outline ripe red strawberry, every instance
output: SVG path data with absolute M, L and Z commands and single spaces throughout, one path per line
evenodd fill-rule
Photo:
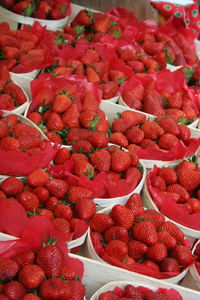
M 89 65 L 95 63 L 97 63 L 99 60 L 100 59 L 99 54 L 97 51 L 89 48 L 89 50 L 88 48 L 82 56 L 80 60 L 83 64 Z
M 70 299 L 72 295 L 71 289 L 70 289 L 69 285 L 60 278 L 51 278 L 47 280 L 45 280 L 43 281 L 39 289 L 39 295 L 40 295 L 42 299 L 46 300 L 61 299 Z
M 54 216 L 53 212 L 47 209 L 40 209 L 38 210 L 37 211 L 37 215 L 44 216 L 51 220 L 55 217 Z
M 53 276 L 57 277 L 61 275 L 63 260 L 63 254 L 60 248 L 59 248 L 55 245 L 46 245 L 46 246 L 40 249 L 37 255 L 36 260 L 37 264 L 44 270 L 46 276 L 49 278 Z
M 40 137 L 40 133 L 37 129 L 23 123 L 18 123 L 14 126 L 13 127 L 13 134 L 17 139 L 20 136 L 34 136 L 39 138 Z
M 39 204 L 39 198 L 33 193 L 28 191 L 24 191 L 17 195 L 17 198 L 20 203 L 24 208 L 26 211 L 31 212 L 35 211 L 38 208 Z
M 191 132 L 190 128 L 186 125 L 182 124 L 177 125 L 179 126 L 179 131 L 180 131 L 179 135 L 179 139 L 181 139 L 184 143 L 187 142 L 189 141 L 187 140 L 189 140 L 191 136 Z
M 52 112 L 48 118 L 47 121 L 47 126 L 48 130 L 53 131 L 60 131 L 64 128 L 64 124 L 59 114 L 55 113 L 56 112 Z
M 73 142 L 75 142 L 79 140 L 88 140 L 88 139 L 92 134 L 93 133 L 89 130 L 84 128 L 72 128 L 69 130 L 68 137 L 68 145 L 73 144 Z
M 46 170 L 39 168 L 37 169 L 36 169 L 27 176 L 27 180 L 30 185 L 34 187 L 41 186 L 45 185 L 49 180 L 49 176 L 47 172 L 44 171 Z
M 169 186 L 168 185 L 167 191 L 170 192 L 176 193 L 180 195 L 180 201 L 183 202 L 187 201 L 190 197 L 188 192 L 187 191 L 182 185 L 178 184 L 173 184 Z
M 3 291 L 5 295 L 9 297 L 9 299 L 15 299 L 13 300 L 21 299 L 21 298 L 26 292 L 26 290 L 23 284 L 18 281 L 11 281 L 9 282 L 8 282 L 5 286 Z
M 64 162 L 70 158 L 70 153 L 68 149 L 66 148 L 63 148 L 59 149 L 54 158 L 54 160 L 55 164 L 60 165 L 64 164 Z
M 126 148 L 128 145 L 129 144 L 127 139 L 125 135 L 119 132 L 116 132 L 112 134 L 109 136 L 109 140 L 111 144 L 112 143 L 120 146 Z
M 106 246 L 104 249 L 105 253 L 108 255 L 121 261 L 125 259 L 125 258 L 128 254 L 128 248 L 125 242 L 124 242 L 120 240 L 111 240 Z
M 23 300 L 43 300 L 41 298 L 36 295 L 32 293 L 27 293 L 20 299 Z
M 128 244 L 128 255 L 137 261 L 138 260 L 142 258 L 145 253 L 147 253 L 148 247 L 146 244 L 140 242 L 135 240 L 131 240 Z
M 182 106 L 182 92 L 180 91 L 175 92 L 172 96 L 171 96 L 167 99 L 168 105 L 171 108 L 176 108 L 180 109 Z
M 123 150 L 119 150 L 111 154 L 111 170 L 117 172 L 122 172 L 126 170 L 130 167 L 131 163 L 131 159 L 129 153 L 127 152 L 121 151 Z
M 32 136 L 20 136 L 19 135 L 18 140 L 20 144 L 20 149 L 25 150 L 23 151 L 29 150 L 33 148 L 38 148 L 39 144 L 40 146 L 41 140 L 39 138 Z
M 172 236 L 165 230 L 162 230 L 157 233 L 158 237 L 158 242 L 163 243 L 166 247 L 167 249 L 171 249 L 175 247 L 177 243 L 176 239 Z
M 129 143 L 140 144 L 144 138 L 144 133 L 140 128 L 136 127 L 131 127 L 133 128 L 128 129 L 125 134 L 125 135 L 127 138 L 129 142 Z
M 67 95 L 63 94 L 59 95 L 57 95 L 54 100 L 54 102 L 52 107 L 53 111 L 59 114 L 59 113 L 63 113 L 64 112 L 68 109 L 72 102 L 72 101 Z
M 5 122 L 8 126 L 9 127 L 10 127 L 14 126 L 17 122 L 17 115 L 12 114 L 7 116 L 6 116 L 1 119 L 1 121 Z
M 5 122 L 1 121 L 0 122 L 0 138 L 8 136 L 9 132 L 9 127 L 8 126 Z
M 81 198 L 76 205 L 75 210 L 79 218 L 83 220 L 88 220 L 95 214 L 96 210 L 96 205 L 92 199 L 88 198 Z
M 156 140 L 157 139 L 164 134 L 164 130 L 159 125 L 153 121 L 149 120 L 150 121 L 146 121 L 141 127 L 141 128 L 144 133 L 144 137 L 148 139 Z
M 128 119 L 133 121 L 132 126 L 135 126 L 143 124 L 146 120 L 146 116 L 144 114 L 132 111 L 130 111 L 126 110 L 128 111 L 123 111 L 121 114 L 121 118 L 124 119 Z
M 90 160 L 91 163 L 95 168 L 98 172 L 108 172 L 110 168 L 111 161 L 111 157 L 110 153 L 106 150 L 105 149 L 101 149 L 99 150 L 98 150 L 93 153 L 92 154 Z
M 157 143 L 152 140 L 148 139 L 143 139 L 143 140 L 140 144 L 140 146 L 144 149 L 148 148 L 152 148 L 159 149 L 159 146 L 156 144 Z
M 142 203 L 142 199 L 140 195 L 135 193 L 133 194 L 132 194 L 126 203 L 125 206 L 131 210 L 135 216 L 144 212 L 144 209 Z
M 180 245 L 178 245 L 170 252 L 170 256 L 174 258 L 178 261 L 180 265 L 185 266 L 187 266 L 192 263 L 194 259 L 192 253 L 192 251 L 188 248 L 184 246 Z
M 13 257 L 12 258 L 20 267 L 20 268 L 28 264 L 32 264 L 34 262 L 35 256 L 34 252 L 30 250 L 28 250 L 24 252 L 16 255 Z
M 124 291 L 124 295 L 127 299 L 128 298 L 139 300 L 143 300 L 144 298 L 142 293 L 135 287 L 131 285 L 126 285 Z
M 122 226 L 127 229 L 130 229 L 132 226 L 134 222 L 134 216 L 133 212 L 126 207 L 122 205 L 116 205 L 112 208 L 111 213 L 111 215 L 113 220 L 117 225 Z
M 20 282 L 28 289 L 33 289 L 38 288 L 44 279 L 45 277 L 45 273 L 43 269 L 39 266 L 32 264 L 27 264 L 21 268 L 18 277 Z
M 23 182 L 17 178 L 15 177 L 9 177 L 3 181 L 1 185 L 1 188 L 3 192 L 7 195 L 12 196 L 14 196 L 18 194 L 23 191 L 24 186 Z
M 191 209 L 192 213 L 199 213 L 200 211 L 200 203 L 199 199 L 194 198 L 190 198 L 186 204 L 185 205 L 187 204 L 187 208 L 189 204 L 190 205 L 189 208 L 189 210 L 191 206 Z
M 4 110 L 12 110 L 16 107 L 14 106 L 18 106 L 18 102 L 17 104 L 14 100 L 15 99 L 10 96 L 11 95 L 5 94 L 1 94 L 0 97 L 0 108 Z
M 140 263 L 143 264 L 149 267 L 155 272 L 159 272 L 159 266 L 156 264 L 158 263 L 156 263 L 151 260 L 146 260 Z
M 164 180 L 161 176 L 156 176 L 152 179 L 151 183 L 154 188 L 156 188 L 161 191 L 166 191 L 166 184 Z
M 60 202 L 59 201 L 56 197 L 49 197 L 49 198 L 45 203 L 45 208 L 51 210 L 49 211 L 54 211 L 56 207 Z
M 98 131 L 102 132 L 106 134 L 108 133 L 109 125 L 110 125 L 108 120 L 102 119 L 100 119 L 98 124 L 95 126 L 95 130 Z
M 179 273 L 180 271 L 180 269 L 178 261 L 175 259 L 170 257 L 166 257 L 162 262 L 160 266 L 160 271 L 163 272 L 175 272 Z
M 26 102 L 27 100 L 25 95 L 21 88 L 17 85 L 13 83 L 8 83 L 10 84 L 5 85 L 4 90 L 4 92 L 8 94 L 16 100 L 14 101 L 17 101 L 19 105 L 20 105 Z
M 153 225 L 154 225 L 156 229 L 163 225 L 163 224 L 165 221 L 165 220 L 164 216 L 160 213 L 153 209 L 147 209 L 149 210 L 145 210 L 142 214 L 138 215 L 137 214 L 136 221 L 140 221 L 141 219 L 146 221 L 150 221 L 152 224 Z
M 19 270 L 19 265 L 12 259 L 11 259 L 0 257 L 0 278 L 4 279 L 5 280 L 10 280 L 14 278 Z
M 162 225 L 162 229 L 167 231 L 171 236 L 175 238 L 177 242 L 182 242 L 184 238 L 184 235 L 182 231 L 173 223 L 169 221 L 167 221 Z
M 104 148 L 108 146 L 108 138 L 105 133 L 101 132 L 92 132 L 90 136 L 88 137 L 88 141 L 91 143 L 94 148 Z
M 74 143 L 72 147 L 72 150 L 75 152 L 84 152 L 88 154 L 92 152 L 92 146 L 88 141 L 84 140 L 80 140 L 82 139 L 79 140 L 75 142 Z
M 131 159 L 131 166 L 135 167 L 138 166 L 139 162 L 139 158 L 137 154 L 136 153 L 132 151 L 133 152 L 129 152 Z
M 10 151 L 15 150 L 20 148 L 20 144 L 18 140 L 12 137 L 8 136 L 3 138 L 0 140 L 0 149 L 4 151 Z
M 51 195 L 54 196 L 59 199 L 63 198 L 66 194 L 68 186 L 68 185 L 65 180 L 60 179 L 52 178 L 45 184 L 45 186 Z
M 157 233 L 155 228 L 153 224 L 149 221 L 143 221 L 133 226 L 133 236 L 138 240 L 148 245 L 153 245 L 157 242 L 158 238 L 157 237 Z
M 176 174 L 179 176 L 181 174 L 182 170 L 186 169 L 187 170 L 192 169 L 190 170 L 195 170 L 196 168 L 195 162 L 194 164 L 192 161 L 184 160 L 176 167 Z
M 151 92 L 151 94 L 148 94 L 144 99 L 144 104 L 143 108 L 146 113 L 152 114 L 157 116 L 161 115 L 162 117 L 165 113 L 165 110 L 163 109 L 162 104 L 160 97 L 160 94 L 157 94 L 157 92 L 155 96 L 155 92 Z
M 92 83 L 96 82 L 100 82 L 100 78 L 94 69 L 90 67 L 87 67 L 86 70 L 86 77 L 88 82 L 92 82 Z
M 54 218 L 56 219 L 52 219 L 51 222 L 55 229 L 60 232 L 64 234 L 69 234 L 70 232 L 70 225 L 69 221 L 65 220 L 67 219 L 61 218 Z
M 163 135 L 159 138 L 158 144 L 162 149 L 169 150 L 173 148 L 178 142 L 178 138 L 174 135 L 169 133 L 167 133 Z
M 55 218 L 56 217 L 58 217 L 63 218 L 69 221 L 72 217 L 72 208 L 71 210 L 70 206 L 63 204 L 58 204 L 54 211 Z
M 76 271 L 65 265 L 64 265 L 62 269 L 62 276 L 63 276 L 65 280 L 74 280 L 77 276 L 77 275 Z
M 37 194 L 37 196 L 39 199 L 40 205 L 43 205 L 49 198 L 49 191 L 45 188 L 41 186 L 37 186 L 39 187 L 36 187 L 33 191 L 36 196 Z
M 34 123 L 37 125 L 39 125 L 42 121 L 42 115 L 38 112 L 33 112 L 28 115 L 28 119 L 29 119 Z
M 54 132 L 48 132 L 46 135 L 50 142 L 57 144 L 62 144 L 62 140 L 60 136 Z
M 7 199 L 6 194 L 2 191 L 0 191 L 0 200 L 6 200 Z
M 107 81 L 107 82 L 100 84 L 100 87 L 102 91 L 102 99 L 110 99 L 117 95 L 116 94 L 118 90 L 118 86 L 117 82 L 113 81 Z
M 139 183 L 142 177 L 141 171 L 138 168 L 134 167 L 130 167 L 125 171 L 124 175 L 124 179 L 130 184 L 133 189 L 135 189 Z
M 169 167 L 164 168 L 160 169 L 159 173 L 159 177 L 160 175 L 164 180 L 167 185 L 175 184 L 176 183 L 178 178 L 177 177 L 175 170 Z
M 200 171 L 199 173 L 198 169 L 194 170 L 188 169 L 189 170 L 185 169 L 181 171 L 178 176 L 179 182 L 187 191 L 191 191 L 195 189 L 199 186 L 200 182 Z
M 179 127 L 176 121 L 172 119 L 168 118 L 165 118 L 160 121 L 160 125 L 164 130 L 167 133 L 174 134 L 172 135 L 178 136 L 180 133 Z
M 72 294 L 70 299 L 72 300 L 76 300 L 83 299 L 85 295 L 86 292 L 85 287 L 82 282 L 75 280 L 71 280 L 73 281 L 69 281 L 67 284 L 69 288 L 72 292 L 71 292 Z
M 134 119 L 123 118 L 119 118 L 121 119 L 114 120 L 112 124 L 112 132 L 117 132 L 124 133 L 133 126 L 134 121 L 132 120 Z
M 74 186 L 70 188 L 68 193 L 68 197 L 67 199 L 70 204 L 72 204 L 76 203 L 81 199 L 86 198 L 90 198 L 90 199 L 94 198 L 94 192 L 89 189 L 85 187 L 78 186 Z
M 109 242 L 111 240 L 115 239 L 123 241 L 123 242 L 128 243 L 129 237 L 128 230 L 125 228 L 121 226 L 112 226 L 112 227 L 105 231 L 104 236 L 104 240 L 105 238 L 106 242 Z
M 92 165 L 88 162 L 85 160 L 75 160 L 74 163 L 74 174 L 77 176 L 83 175 L 91 179 L 93 178 L 94 174 L 94 169 Z
M 156 243 L 148 248 L 147 254 L 148 258 L 153 260 L 157 262 L 161 262 L 162 261 L 166 258 L 167 254 L 167 249 L 165 245 L 159 242 Z
M 104 213 L 94 214 L 90 221 L 90 226 L 93 231 L 101 233 L 105 232 L 108 229 L 114 225 L 112 218 L 108 215 Z

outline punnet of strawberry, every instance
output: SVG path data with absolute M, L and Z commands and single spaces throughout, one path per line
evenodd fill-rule
M 50 173 L 54 176 L 60 178 L 65 178 L 70 185 L 79 185 L 90 188 L 94 193 L 94 198 L 112 198 L 124 196 L 133 192 L 141 182 L 145 168 L 139 163 L 139 159 L 136 153 L 126 151 L 115 145 L 108 145 L 108 137 L 101 132 L 95 132 L 86 140 L 79 140 L 73 144 L 71 152 L 64 148 L 59 149 L 54 159 L 54 164 L 50 168 Z
M 191 250 L 187 246 L 192 244 L 184 239 L 184 234 L 174 223 L 165 220 L 165 217 L 157 211 L 151 209 L 145 210 L 142 205 L 142 197 L 138 194 L 132 194 L 125 205 L 116 205 L 112 208 L 102 210 L 95 214 L 90 221 L 90 238 L 97 255 L 107 262 L 115 266 L 128 270 L 161 279 L 175 277 L 193 264 L 196 258 L 192 254 Z
M 42 0 L 44 1 L 38 0 L 25 1 L 11 0 L 0 0 L 0 5 L 5 8 L 15 13 L 26 17 L 30 17 L 38 19 L 49 20 L 57 20 L 62 19 L 69 15 L 71 11 L 70 6 L 70 0 Z
M 106 291 L 103 291 L 103 286 L 102 288 L 102 292 L 99 291 L 98 298 L 94 298 L 100 300 L 107 300 L 108 298 L 112 300 L 125 299 L 150 300 L 162 299 L 167 300 L 183 300 L 183 299 L 179 292 L 174 289 L 170 289 L 158 288 L 157 290 L 153 290 L 144 286 L 135 286 L 135 284 L 130 282 L 127 282 L 127 284 L 123 283 L 123 287 L 121 287 L 116 281 L 116 287 L 114 287 L 114 283 L 111 283 L 112 287 L 106 287 Z
M 68 251 L 65 243 L 59 238 L 56 239 L 56 235 L 51 235 L 52 232 L 49 224 L 43 223 L 43 229 L 34 227 L 27 229 L 26 235 L 22 239 L 13 241 L 0 241 L 0 257 L 1 299 L 39 300 L 68 299 L 75 299 L 80 300 L 84 299 L 85 293 L 85 288 L 81 281 L 83 276 L 84 269 L 82 263 L 77 259 L 72 258 L 68 256 Z
M 36 126 L 30 121 L 20 115 L 6 112 L 1 112 L 0 123 L 0 174 L 10 176 L 23 176 L 27 175 L 31 172 L 38 167 L 46 168 L 55 155 L 58 149 L 50 144 L 50 143 Z
M 126 148 L 130 151 L 135 151 L 141 159 L 154 160 L 161 160 L 166 161 L 175 160 L 190 156 L 196 152 L 200 144 L 200 137 L 192 138 L 190 128 L 185 124 L 179 124 L 172 114 L 158 117 L 154 119 L 149 119 L 143 114 L 139 112 L 124 110 L 119 116 L 119 117 L 112 122 L 110 135 L 109 136 L 109 142 L 113 143 Z
M 196 159 L 197 159 L 194 155 L 191 159 L 182 161 L 177 165 L 175 169 L 169 167 L 165 167 L 161 169 L 156 166 L 154 168 L 148 175 L 146 181 L 146 185 L 152 199 L 162 214 L 179 223 L 183 225 L 196 230 L 200 230 L 200 222 L 199 218 L 200 214 L 200 167 L 199 169 Z
M 2 213 L 0 217 L 0 232 L 6 233 L 15 237 L 22 237 L 32 222 L 37 221 L 39 225 L 43 219 L 47 220 L 56 231 L 67 241 L 75 240 L 84 235 L 88 228 L 88 222 L 96 211 L 96 205 L 93 200 L 94 194 L 92 190 L 88 188 L 76 185 L 77 186 L 70 186 L 67 180 L 50 177 L 48 173 L 43 169 L 36 169 L 22 180 L 14 177 L 9 177 L 3 181 L 0 186 L 0 205 Z M 21 220 L 19 225 L 19 219 Z
M 16 73 L 25 73 L 30 72 L 34 70 L 43 68 L 50 65 L 54 63 L 54 58 L 51 52 L 52 45 L 53 43 L 53 39 L 50 39 L 46 29 L 37 22 L 31 27 L 25 26 L 21 29 L 15 30 L 11 30 L 8 22 L 0 23 L 0 66 L 6 66 L 11 72 Z
M 6 66 L 1 66 L 0 75 L 0 109 L 3 110 L 8 110 L 10 111 L 14 110 L 22 105 L 28 101 L 28 99 L 21 87 L 14 83 L 11 78 L 10 74 Z

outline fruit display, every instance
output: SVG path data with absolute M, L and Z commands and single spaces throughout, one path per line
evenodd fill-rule
M 147 197 L 147 203 L 150 196 L 152 198 L 150 199 L 160 211 L 163 214 L 176 222 L 193 229 L 198 231 L 200 228 L 199 220 L 200 206 L 200 194 L 199 196 L 200 188 L 200 169 L 195 159 L 197 157 L 193 157 L 189 160 L 184 160 L 177 165 L 175 169 L 167 167 L 161 169 L 156 166 L 155 165 L 153 170 L 149 172 L 146 181 L 146 192 L 150 194 Z
M 174 223 L 167 221 L 163 215 L 152 209 L 145 210 L 142 205 L 142 197 L 138 194 L 133 194 L 124 205 L 115 205 L 114 207 L 100 211 L 91 218 L 90 224 L 91 232 L 88 238 L 88 247 L 95 250 L 95 259 L 99 258 L 115 266 L 123 268 L 127 270 L 150 276 L 157 278 L 168 278 L 176 276 L 180 274 L 195 261 L 195 257 L 192 255 L 192 251 L 187 246 L 187 241 L 184 240 L 184 234 Z
M 27 17 L 32 17 L 37 19 L 52 20 L 58 20 L 64 18 L 69 14 L 70 10 L 70 1 L 68 0 L 58 0 L 54 1 L 50 0 L 38 1 L 33 0 L 29 1 L 24 1 L 8 0 L 10 1 L 5 0 L 1 0 L 0 3 L 1 6 L 13 12 L 13 13 L 21 15 Z

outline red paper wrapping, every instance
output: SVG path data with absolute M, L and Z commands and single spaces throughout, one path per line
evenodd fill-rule
M 100 102 L 102 93 L 97 83 L 91 83 L 87 82 L 86 78 L 79 76 L 75 75 L 71 76 L 60 76 L 56 78 L 55 78 L 49 74 L 42 73 L 39 77 L 39 78 L 32 81 L 31 82 L 32 101 L 28 113 L 32 112 L 34 109 L 42 104 L 40 99 L 35 96 L 40 92 L 42 88 L 48 88 L 54 91 L 59 88 L 67 84 L 72 85 L 76 87 L 76 92 L 80 97 L 81 95 L 81 99 L 84 98 L 87 92 L 91 92 L 95 95 L 98 102 Z
M 57 153 L 58 149 L 55 145 L 54 147 L 49 143 L 51 142 L 47 142 L 45 149 L 41 152 L 35 155 L 31 156 L 30 156 L 26 153 L 19 150 L 7 151 L 0 150 L 0 174 L 2 175 L 13 176 L 25 176 L 32 172 L 34 169 L 39 168 L 47 168 L 49 164 L 52 160 L 56 153 Z
M 159 190 L 153 187 L 152 187 L 151 183 L 153 179 L 156 175 L 157 173 L 160 169 L 156 166 L 154 166 L 154 168 L 149 174 L 147 178 L 147 186 L 153 201 L 154 201 L 156 205 L 159 209 L 162 214 L 176 222 L 195 230 L 200 230 L 200 213 L 197 213 L 189 215 L 187 209 L 183 207 L 184 206 L 178 204 L 171 198 L 170 197 L 166 198 L 161 197 Z

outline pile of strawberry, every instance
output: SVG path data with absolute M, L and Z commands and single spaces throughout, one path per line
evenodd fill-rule
M 10 258 L 2 256 L 0 258 L 0 275 L 1 279 L 0 290 L 0 299 L 33 300 L 44 300 L 63 299 L 80 300 L 84 299 L 85 293 L 85 287 L 79 279 L 75 271 L 69 267 L 67 261 L 69 258 L 65 258 L 65 253 L 50 238 L 47 243 L 43 243 L 43 246 L 36 252 L 29 250 L 22 252 L 22 251 Z
M 190 216 L 191 215 L 196 213 L 200 213 L 200 169 L 194 161 L 190 160 L 184 160 L 174 169 L 167 167 L 160 169 L 156 167 L 154 169 L 149 175 L 149 180 L 147 177 L 147 186 L 151 185 L 150 193 L 154 200 L 154 189 L 159 193 L 159 197 L 162 199 L 159 206 L 161 210 L 166 198 L 170 198 L 179 206 L 184 208 Z
M 151 209 L 145 211 L 142 205 L 142 200 L 139 194 L 133 194 L 128 200 L 125 205 L 116 205 L 111 209 L 109 213 L 103 212 L 96 213 L 92 218 L 90 222 L 91 234 L 91 239 L 96 252 L 104 260 L 116 266 L 155 277 L 160 278 L 175 276 L 181 272 L 183 268 L 187 267 L 194 262 L 194 258 L 190 249 L 184 245 L 184 234 L 173 222 L 166 221 L 163 215 L 156 211 Z
M 98 297 L 98 300 L 108 300 L 106 299 L 114 300 L 125 299 L 146 300 L 183 300 L 182 296 L 179 293 L 179 292 L 174 289 L 169 289 L 169 290 L 161 288 L 160 288 L 156 291 L 154 291 L 148 288 L 141 286 L 136 287 L 131 284 L 128 284 L 122 288 L 118 287 L 114 288 L 114 290 L 101 293 Z
M 0 24 L 0 67 L 5 66 L 11 71 L 17 73 L 23 73 L 32 71 L 35 69 L 39 69 L 46 66 L 53 64 L 53 58 L 50 54 L 50 49 L 48 49 L 48 43 L 44 44 L 42 43 L 46 33 L 46 29 L 42 28 L 39 24 L 35 23 L 32 28 L 25 27 L 25 28 L 18 30 L 11 30 L 8 23 L 4 22 Z M 28 4 L 28 2 L 24 2 Z
M 147 120 L 145 115 L 137 112 L 124 110 L 121 114 L 119 118 L 113 121 L 112 126 L 112 133 L 109 137 L 109 141 L 116 144 L 126 148 L 130 150 L 135 148 L 140 149 L 145 149 L 149 148 L 158 149 L 170 150 L 176 145 L 178 141 L 182 141 L 186 146 L 189 141 L 191 136 L 191 132 L 189 128 L 184 124 L 177 124 L 177 122 L 172 116 L 168 117 L 158 118 L 154 120 Z
M 8 70 L 5 66 L 1 66 L 0 77 L 0 109 L 7 110 L 13 110 L 20 106 L 26 102 L 27 102 L 27 99 L 24 93 L 20 87 L 13 82 L 12 82 L 9 71 Z
M 58 20 L 64 18 L 69 14 L 70 6 L 70 1 L 68 0 L 58 0 L 54 1 L 50 0 L 45 0 L 41 1 L 35 0 L 26 1 L 8 0 L 0 0 L 0 5 L 8 9 L 17 14 L 19 14 L 27 17 L 31 17 L 39 19 L 50 20 Z
M 15 177 L 9 177 L 2 182 L 0 188 L 0 197 L 1 201 L 11 201 L 11 197 L 17 200 L 24 208 L 28 216 L 33 216 L 38 215 L 47 217 L 51 222 L 55 230 L 65 235 L 66 240 L 71 240 L 78 229 L 79 231 L 84 233 L 87 229 L 86 221 L 90 219 L 96 211 L 96 206 L 93 200 L 95 194 L 89 188 L 78 186 L 70 186 L 65 179 L 51 178 L 44 169 L 36 169 L 28 175 L 23 181 Z

